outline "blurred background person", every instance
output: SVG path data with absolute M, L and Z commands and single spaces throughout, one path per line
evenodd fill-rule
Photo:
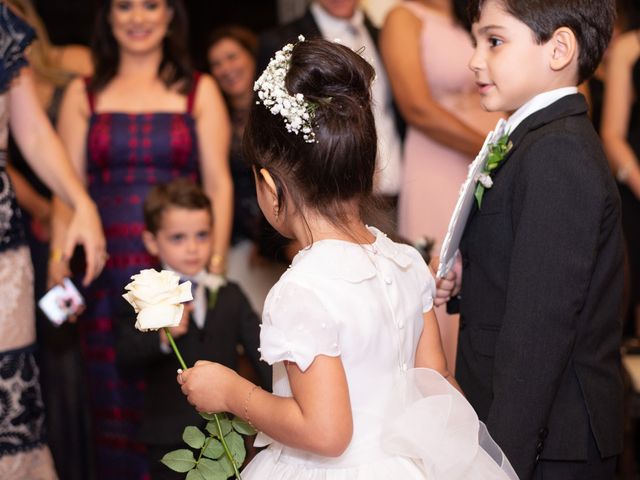
M 213 31 L 209 38 L 207 53 L 207 62 L 209 70 L 221 89 L 227 106 L 231 123 L 231 143 L 229 160 L 234 187 L 234 210 L 232 234 L 232 243 L 227 264 L 227 277 L 239 283 L 248 296 L 255 311 L 261 312 L 267 293 L 283 272 L 285 268 L 283 264 L 272 260 L 274 254 L 269 251 L 270 240 L 278 234 L 266 222 L 258 206 L 253 171 L 245 160 L 242 150 L 242 137 L 254 96 L 253 86 L 256 75 L 257 36 L 250 30 L 240 26 L 223 26 Z
M 97 204 L 105 229 L 110 257 L 105 271 L 86 294 L 87 310 L 80 320 L 82 347 L 87 368 L 96 451 L 96 471 L 98 479 L 149 479 L 142 445 L 136 441 L 144 386 L 139 371 L 119 371 L 115 364 L 113 321 L 124 286 L 132 275 L 154 264 L 154 260 L 145 250 L 139 235 L 144 230 L 142 202 L 152 185 L 184 176 L 200 181 L 212 201 L 214 214 L 213 253 L 209 267 L 215 274 L 224 272 L 232 218 L 232 184 L 228 166 L 229 122 L 222 97 L 210 76 L 197 74 L 192 70 L 187 49 L 187 18 L 181 0 L 106 0 L 98 6 L 92 46 L 95 74 L 91 79 L 77 79 L 70 84 L 63 99 L 58 125 L 60 134 L 77 170 L 87 182 L 90 194 Z M 65 213 L 56 204 L 52 249 L 56 248 Z M 68 271 L 68 265 L 50 265 L 51 278 L 57 280 Z
M 48 443 L 52 453 L 58 475 L 65 480 L 85 480 L 88 474 L 90 458 L 88 446 L 88 412 L 85 383 L 76 325 L 68 322 L 58 326 L 52 324 L 40 310 L 36 308 L 36 329 L 39 349 L 37 355 L 45 409 Z M 27 53 L 39 102 L 46 112 L 51 122 L 55 124 L 65 86 L 77 75 L 86 76 L 92 73 L 90 50 L 82 45 L 53 46 L 50 41 L 44 25 L 30 0 L 8 0 L 8 4 L 14 7 L 35 30 L 36 38 Z M 49 251 L 49 237 L 51 213 L 51 192 L 30 167 L 18 148 L 11 135 L 9 141 L 9 164 L 7 169 L 16 192 L 17 201 L 23 212 L 23 227 L 30 250 L 34 274 L 34 303 L 46 293 L 47 266 Z M 74 458 L 68 455 L 68 451 L 78 452 Z
M 1 369 L 0 396 L 2 405 L 0 419 L 0 478 L 44 480 L 57 479 L 52 458 L 46 443 L 44 420 L 44 409 L 39 382 L 39 372 L 35 360 L 35 317 L 33 293 L 33 270 L 19 209 L 10 179 L 6 172 L 8 134 L 10 129 L 21 151 L 39 177 L 46 179 L 48 186 L 74 207 L 73 217 L 65 236 L 63 254 L 70 255 L 74 243 L 83 243 L 88 264 L 83 283 L 88 284 L 101 270 L 106 259 L 104 237 L 95 205 L 88 196 L 72 167 L 37 97 L 33 76 L 23 52 L 35 37 L 33 29 L 10 9 L 5 2 L 0 2 L 0 37 L 2 41 L 2 58 L 0 62 L 0 320 L 0 363 Z
M 472 54 L 471 38 L 467 30 L 466 2 L 462 0 L 422 0 L 401 2 L 389 12 L 381 33 L 380 48 L 397 105 L 408 126 L 404 147 L 403 175 L 399 204 L 399 234 L 413 242 L 423 236 L 435 238 L 435 254 L 439 252 L 463 182 L 466 178 L 469 164 L 478 153 L 486 135 L 495 125 L 501 114 L 482 111 L 474 76 L 467 64 Z M 439 308 L 437 314 L 448 364 L 454 369 L 458 324 L 458 315 L 447 316 L 444 308 Z
M 640 91 L 640 10 L 637 5 L 623 3 L 619 12 L 619 21 L 618 30 L 627 31 L 619 35 L 610 46 L 605 67 L 604 97 L 600 127 L 600 132 L 611 169 L 617 180 L 622 204 L 622 221 L 626 244 L 627 263 L 629 275 L 628 293 L 630 302 L 625 316 L 626 322 L 625 335 L 637 337 L 640 333 L 640 142 L 640 103 L 637 98 Z

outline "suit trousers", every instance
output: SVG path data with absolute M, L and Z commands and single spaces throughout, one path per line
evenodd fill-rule
M 540 460 L 537 464 L 531 480 L 614 480 L 615 474 L 617 456 L 605 458 L 601 458 L 593 433 L 589 429 L 589 437 L 587 454 L 588 456 L 586 461 L 570 461 Z

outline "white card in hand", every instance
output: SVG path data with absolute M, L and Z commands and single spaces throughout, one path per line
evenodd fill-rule
M 440 263 L 436 274 L 437 278 L 443 278 L 453 267 L 457 250 L 473 204 L 475 189 L 478 179 L 478 177 L 486 163 L 489 152 L 489 145 L 496 142 L 504 135 L 506 127 L 506 120 L 500 119 L 493 131 L 488 134 L 480 151 L 469 167 L 468 175 L 461 187 L 459 196 L 450 221 L 449 226 L 442 245 L 440 255 Z
M 62 285 L 56 285 L 51 289 L 39 300 L 38 305 L 54 325 L 60 325 L 67 320 L 68 316 L 77 313 L 84 304 L 84 300 L 75 286 L 69 278 L 65 278 Z

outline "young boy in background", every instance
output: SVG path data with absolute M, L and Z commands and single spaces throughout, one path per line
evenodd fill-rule
M 161 268 L 171 270 L 179 274 L 181 278 L 192 282 L 194 299 L 186 308 L 180 325 L 169 329 L 187 365 L 191 366 L 198 360 L 216 361 L 234 369 L 238 367 L 238 345 L 242 346 L 253 366 L 259 383 L 266 389 L 271 388 L 271 368 L 259 359 L 259 320 L 241 289 L 236 285 L 206 271 L 211 255 L 212 213 L 210 200 L 198 186 L 184 178 L 153 187 L 144 203 L 145 230 L 142 235 L 147 250 L 159 260 Z M 152 480 L 184 478 L 158 462 L 169 451 L 185 447 L 182 441 L 182 432 L 187 425 L 203 425 L 203 420 L 187 401 L 174 381 L 178 364 L 164 331 L 142 333 L 135 329 L 135 313 L 125 301 L 117 326 L 117 363 L 120 368 L 145 368 L 146 387 L 140 439 L 147 446 Z

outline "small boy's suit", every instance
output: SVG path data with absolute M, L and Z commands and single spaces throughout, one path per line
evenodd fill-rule
M 598 138 L 587 115 L 588 106 L 582 95 L 573 93 L 526 117 L 510 136 L 513 146 L 493 177 L 493 186 L 486 190 L 482 204 L 471 213 L 460 246 L 463 268 L 460 302 L 461 319 L 456 373 L 461 387 L 494 438 L 510 460 L 521 480 L 530 480 L 538 460 L 586 461 L 595 452 L 607 458 L 622 452 L 622 384 L 620 372 L 621 308 L 623 281 L 623 247 L 618 194 Z
M 141 332 L 135 329 L 135 314 L 133 308 L 123 299 L 121 314 L 117 320 L 117 363 L 119 368 L 144 367 L 146 387 L 144 398 L 143 418 L 139 438 L 144 444 L 174 445 L 182 442 L 182 433 L 185 427 L 191 425 L 200 425 L 203 421 L 193 406 L 188 403 L 176 380 L 177 370 L 180 366 L 173 352 L 166 353 L 161 350 L 159 332 Z M 204 326 L 200 330 L 191 317 L 188 332 L 175 340 L 187 366 L 191 367 L 198 360 L 207 360 L 217 362 L 233 369 L 237 368 L 237 345 L 241 344 L 259 376 L 260 385 L 269 391 L 271 386 L 271 367 L 259 360 L 259 320 L 241 289 L 235 283 L 229 282 L 219 289 L 215 306 L 207 310 Z

